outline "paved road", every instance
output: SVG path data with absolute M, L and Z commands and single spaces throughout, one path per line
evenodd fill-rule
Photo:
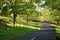
M 56 35 L 55 28 L 52 26 L 48 26 L 50 25 L 43 24 L 43 28 L 41 30 L 28 34 L 23 36 L 19 36 L 11 39 L 9 40 L 56 40 Z

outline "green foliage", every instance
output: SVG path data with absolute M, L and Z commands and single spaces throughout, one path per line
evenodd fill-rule
M 50 10 L 52 18 L 52 20 L 56 21 L 58 25 L 60 21 L 60 0 L 45 0 L 45 4 L 43 4 L 49 8 L 52 8 Z
M 51 10 L 52 20 L 53 20 L 57 22 L 57 25 L 60 25 L 59 21 L 60 23 L 60 11 L 55 9 L 56 10 Z
M 2 14 L 4 14 L 5 13 L 6 14 L 6 13 L 10 13 L 11 14 L 11 13 L 20 13 L 20 14 L 26 14 L 26 13 L 29 14 L 28 12 L 31 12 L 27 10 L 35 10 L 35 7 L 33 3 L 39 3 L 41 0 L 4 0 L 2 1 L 2 0 L 0 0 L 2 2 L 0 4 L 1 5 L 1 8 L 3 13 Z M 12 9 L 10 12 L 8 12 L 9 9 Z M 3 8 L 2 6 L 4 6 Z M 3 9 L 5 9 L 3 10 Z M 3 4 L 3 5 L 2 4 Z M 4 5 L 5 5 L 5 6 Z M 5 7 L 6 7 L 6 8 Z
M 53 9 L 55 9 L 60 10 L 60 0 L 44 0 L 46 1 L 45 5 L 51 7 Z
M 6 16 L 8 15 L 9 17 L 11 13 L 12 14 L 13 12 L 13 18 L 15 18 L 13 20 L 15 20 L 17 16 L 16 16 L 18 14 L 28 15 L 28 16 L 32 14 L 32 13 L 36 11 L 33 11 L 36 9 L 35 5 L 32 3 L 39 3 L 41 1 L 39 0 L 2 0 L 4 1 L 1 0 L 1 5 L 0 3 L 1 9 L 1 15 Z M 14 14 L 17 14 L 15 15 Z M 14 22 L 15 22 L 16 21 L 14 21 Z

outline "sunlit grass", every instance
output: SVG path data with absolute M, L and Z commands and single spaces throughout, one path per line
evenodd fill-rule
M 32 28 L 34 27 L 30 28 L 30 25 L 29 28 L 27 26 L 23 25 L 17 26 L 13 26 L 12 24 L 10 25 L 6 25 L 3 23 L 4 24 L 0 24 L 1 25 L 0 34 L 0 40 L 7 40 L 9 38 L 14 37 L 19 35 L 23 35 L 29 33 L 30 33 L 37 30 L 37 29 Z M 12 26 L 11 27 L 11 25 L 12 25 Z
M 50 24 L 56 28 L 56 35 L 59 36 L 60 36 L 60 26 L 59 26 L 52 24 Z
M 17 18 L 17 21 L 15 21 L 19 24 L 21 24 L 34 27 L 41 28 L 42 25 L 41 24 L 30 21 L 27 22 L 26 20 L 22 20 Z
M 30 26 L 21 24 L 15 24 L 15 26 L 22 27 L 34 29 L 40 30 L 40 28 L 34 26 Z M 13 25 L 11 24 L 6 24 L 8 25 L 13 27 Z
M 56 28 L 56 32 L 59 37 L 60 35 L 60 26 L 57 26 Z
M 5 24 L 5 22 L 1 23 L 0 24 L 1 28 L 0 26 L 0 40 L 7 40 L 9 38 L 21 35 L 24 35 L 30 33 L 34 31 L 40 30 L 41 26 L 40 24 L 37 24 L 33 22 L 26 22 L 26 20 L 16 19 L 16 23 L 14 27 L 13 22 L 13 18 L 11 17 L 4 17 L 3 16 L 4 22 L 6 18 L 7 20 L 5 21 L 10 20 L 7 22 L 10 22 Z M 2 20 L 2 17 L 1 18 Z
M 33 32 L 33 31 L 37 31 L 36 30 L 27 28 L 23 27 L 25 28 L 19 27 L 14 27 L 16 28 L 11 27 L 10 29 L 8 26 L 9 30 L 4 29 L 6 30 L 0 30 L 0 40 L 6 40 L 12 37 L 13 37 L 17 36 L 22 35 Z

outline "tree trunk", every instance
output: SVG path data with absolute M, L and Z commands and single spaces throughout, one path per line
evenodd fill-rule
M 13 15 L 13 23 L 15 26 L 17 14 L 15 12 Z
M 26 22 L 28 22 L 28 16 L 27 14 L 27 18 Z
M 59 21 L 57 21 L 57 25 L 59 25 Z

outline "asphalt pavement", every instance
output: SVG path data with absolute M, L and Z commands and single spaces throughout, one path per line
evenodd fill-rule
M 43 25 L 42 29 L 35 32 L 32 32 L 32 33 L 21 36 L 19 36 L 9 39 L 10 40 L 56 40 L 56 34 L 55 27 L 53 26 L 48 25 L 44 24 Z

